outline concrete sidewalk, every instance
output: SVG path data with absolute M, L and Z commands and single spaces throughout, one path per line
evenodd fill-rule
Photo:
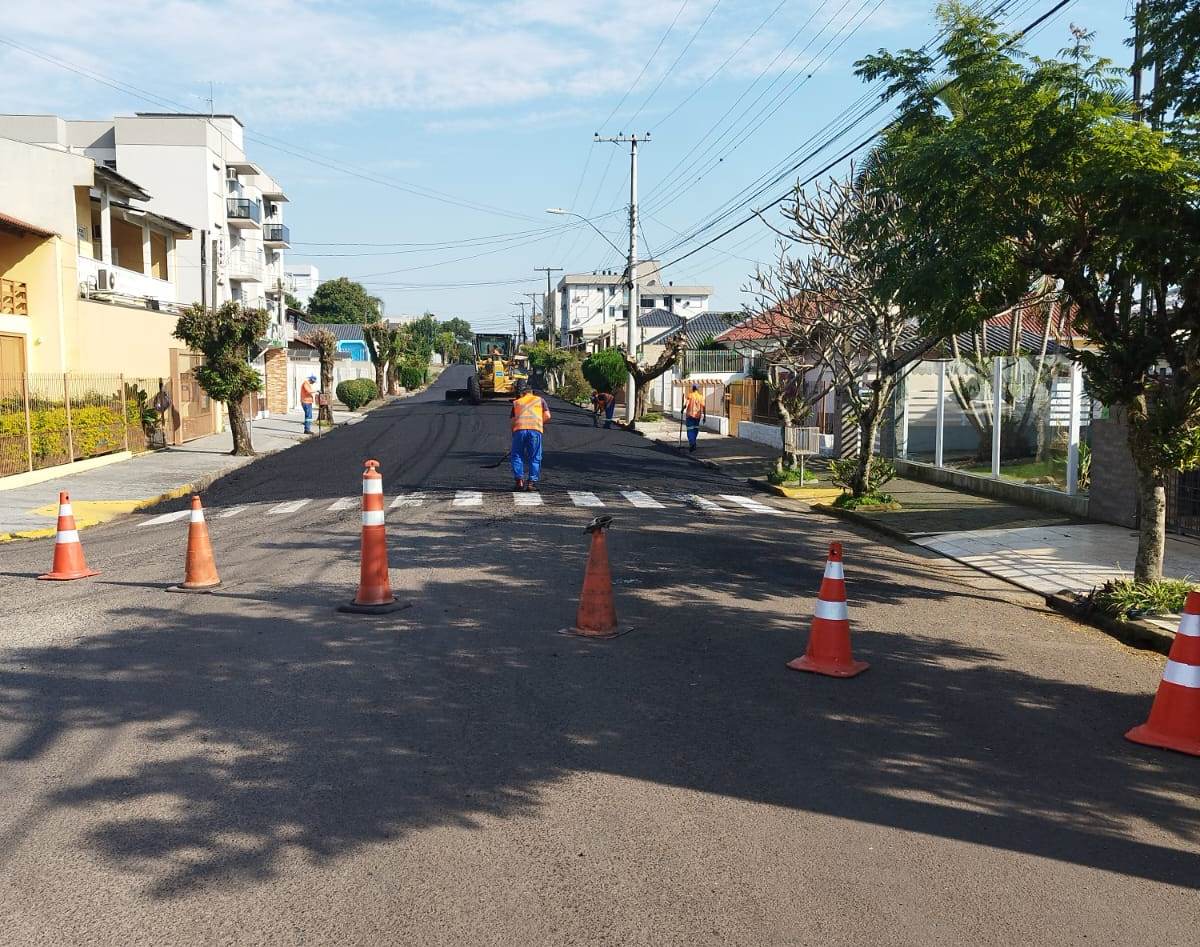
M 855 512 L 851 518 L 1041 595 L 1062 591 L 1085 592 L 1110 580 L 1130 577 L 1136 555 L 1137 531 L 1109 524 L 1076 520 L 1061 514 L 898 477 L 885 487 L 902 505 L 898 512 Z M 739 479 L 762 477 L 774 461 L 778 451 L 760 443 L 701 430 L 697 451 L 690 457 Z M 1200 542 L 1171 536 L 1167 541 L 1165 574 L 1179 578 L 1200 577 Z M 678 419 L 639 425 L 639 431 L 666 446 L 677 447 Z
M 78 528 L 98 524 L 171 496 L 181 495 L 255 459 L 231 456 L 232 435 L 227 431 L 163 450 L 139 454 L 128 460 L 90 470 L 74 472 L 65 469 L 63 475 L 40 483 L 0 491 L 0 541 L 54 535 L 56 525 L 58 492 L 70 492 Z M 252 421 L 252 443 L 259 455 L 274 453 L 304 440 L 302 414 L 298 410 L 287 415 Z M 334 425 L 359 422 L 364 415 L 334 411 Z

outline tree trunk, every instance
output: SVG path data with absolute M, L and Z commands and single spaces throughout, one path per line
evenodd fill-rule
M 879 413 L 878 407 L 862 412 L 859 421 L 859 448 L 856 467 L 850 483 L 852 496 L 856 498 L 863 496 L 867 491 L 870 468 L 874 453 L 875 440 L 879 424 Z
M 398 395 L 397 380 L 397 367 L 393 362 L 389 362 L 386 370 L 387 392 L 390 395 Z
M 649 380 L 639 381 L 636 386 L 635 417 L 639 419 L 644 415 L 648 394 Z
M 375 379 L 377 390 L 381 396 L 386 392 L 386 365 L 383 363 L 377 363 L 374 365 L 375 371 Z
M 326 396 L 326 404 L 319 405 L 318 416 L 319 421 L 332 423 L 332 403 L 334 395 L 333 388 L 334 373 L 332 360 L 323 358 L 320 360 L 321 390 Z
M 1145 468 L 1135 455 L 1134 460 L 1138 475 L 1139 517 L 1139 539 L 1133 581 L 1140 583 L 1147 583 L 1161 580 L 1165 551 L 1166 478 L 1163 472 L 1152 467 Z
M 788 450 L 788 442 L 787 433 L 792 424 L 792 414 L 784 404 L 782 398 L 776 396 L 775 403 L 781 419 L 780 428 L 782 451 L 777 469 L 792 468 L 798 465 L 798 455 L 794 452 Z
M 241 407 L 241 402 L 232 400 L 227 403 L 228 416 L 233 443 L 232 456 L 254 456 L 255 452 L 252 446 L 250 430 Z

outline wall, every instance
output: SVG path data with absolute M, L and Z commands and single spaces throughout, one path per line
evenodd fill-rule
M 140 226 L 136 227 L 113 214 L 111 222 L 111 228 L 115 265 L 140 273 L 144 272 L 143 259 L 142 230 Z
M 1114 410 L 1109 419 L 1093 419 L 1091 423 L 1091 448 L 1092 452 L 1088 515 L 1092 518 L 1132 528 L 1137 522 L 1137 485 L 1136 472 L 1127 444 L 1127 427 L 1119 413 Z
M 289 408 L 289 386 L 288 355 L 285 348 L 268 349 L 264 354 L 265 368 L 265 392 L 268 412 L 273 415 L 286 414 Z
M 173 314 L 134 307 L 80 299 L 76 308 L 76 315 L 69 320 L 68 335 L 71 340 L 69 371 L 115 373 L 144 377 L 168 376 L 170 370 L 169 350 L 182 344 L 172 335 L 177 320 Z
M 912 479 L 937 484 L 975 494 L 1079 517 L 1087 517 L 1089 502 L 1088 497 L 1079 495 L 1072 496 L 1057 490 L 970 474 L 950 468 L 940 468 L 927 464 L 911 462 L 896 458 L 894 462 L 898 475 Z
M 65 354 L 61 342 L 60 320 L 63 302 L 57 262 L 57 247 L 62 242 L 54 238 L 41 238 L 34 236 L 17 237 L 0 232 L 0 276 L 26 283 L 29 312 L 28 316 L 0 314 L 0 332 L 26 336 L 26 365 L 29 372 L 58 372 L 66 369 Z

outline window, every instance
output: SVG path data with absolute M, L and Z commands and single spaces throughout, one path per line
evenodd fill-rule
M 615 285 L 611 285 L 609 288 L 608 294 L 610 298 L 615 296 L 616 289 Z
M 641 307 L 643 309 L 653 309 L 655 306 L 655 302 L 653 297 L 642 297 L 640 301 Z
M 608 315 L 610 319 L 615 319 L 615 313 L 616 309 L 615 305 L 610 305 L 608 308 Z

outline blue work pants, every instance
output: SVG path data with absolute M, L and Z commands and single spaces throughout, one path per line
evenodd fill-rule
M 302 406 L 304 417 L 304 433 L 308 434 L 312 432 L 313 408 L 313 403 L 304 403 Z
M 686 417 L 685 422 L 688 442 L 691 450 L 695 450 L 700 426 L 700 418 Z
M 542 461 L 542 433 L 534 430 L 519 430 L 512 433 L 511 464 L 514 479 L 536 483 L 539 479 Z
M 606 429 L 610 429 L 614 417 L 616 405 L 615 397 L 607 401 L 605 412 L 606 421 L 605 426 Z

